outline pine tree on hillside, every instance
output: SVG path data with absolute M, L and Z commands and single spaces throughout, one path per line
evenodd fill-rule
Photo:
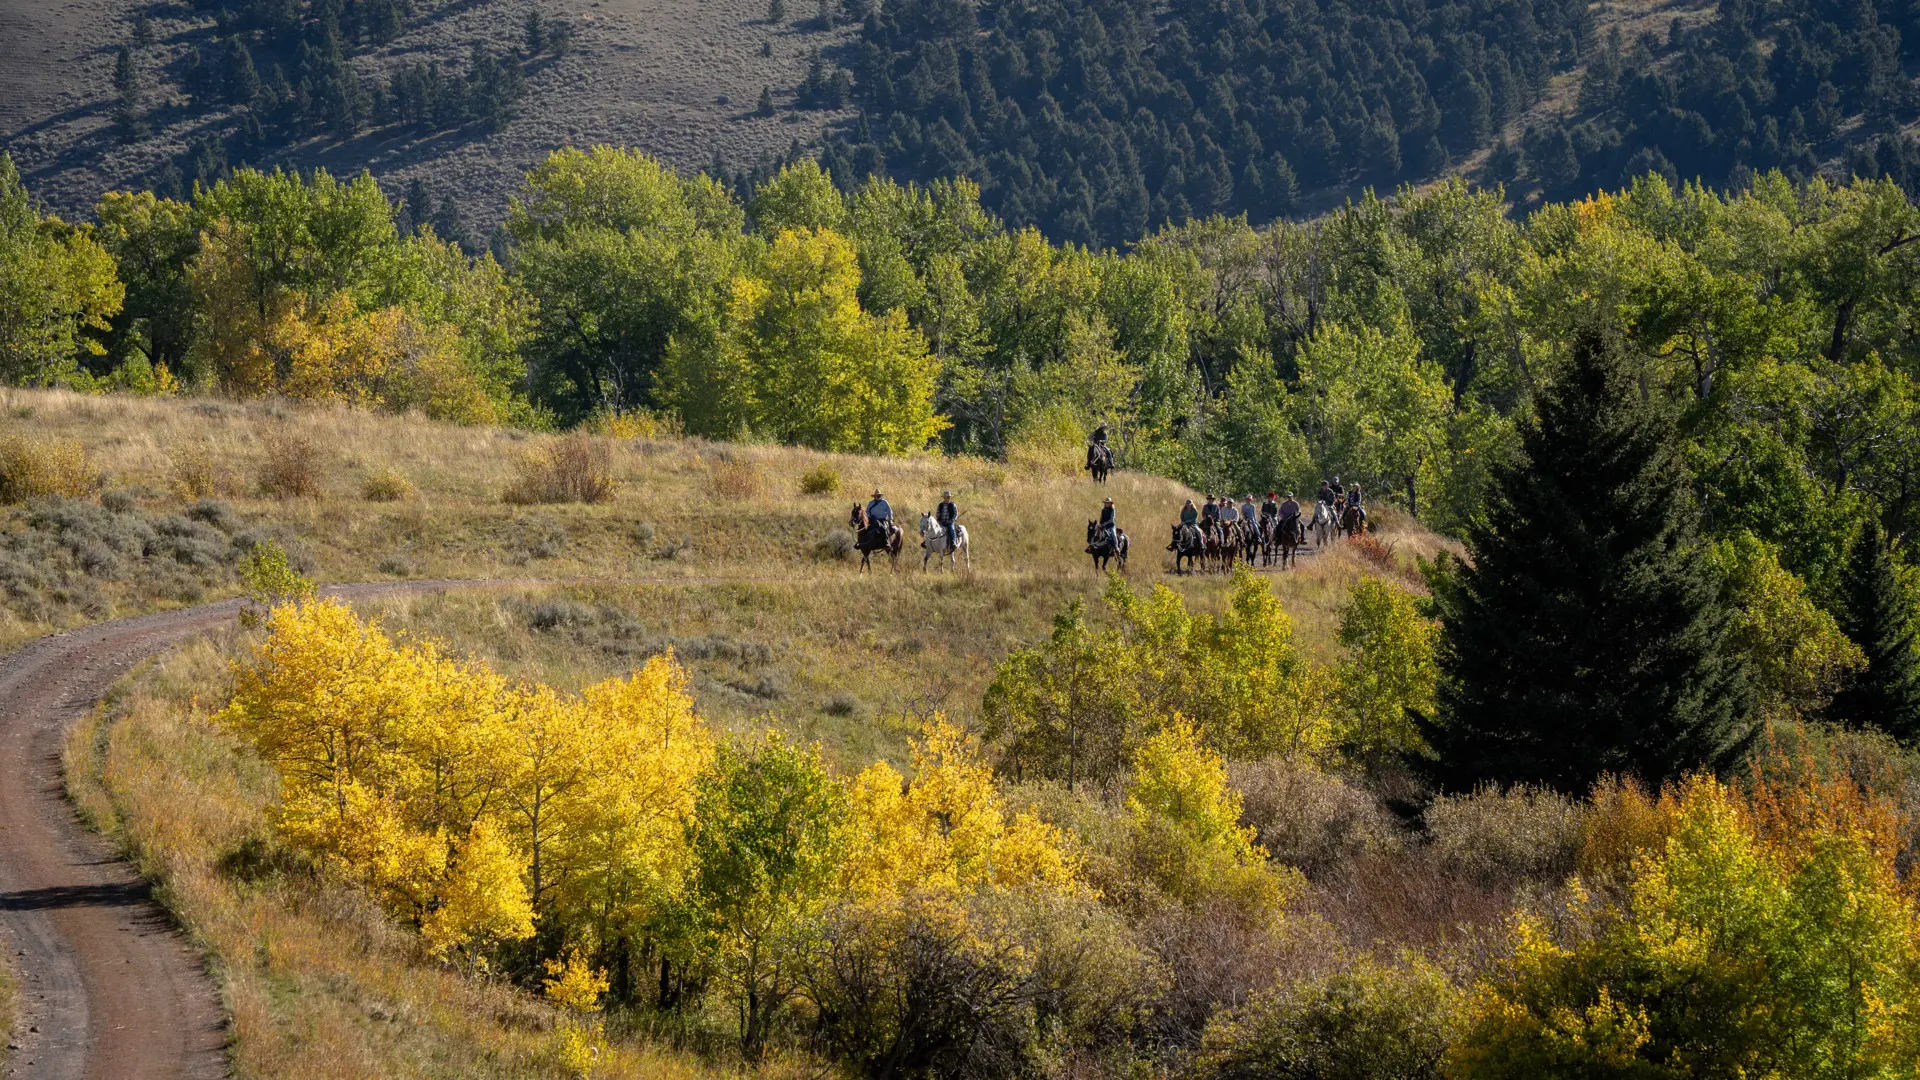
M 1877 520 L 1866 523 L 1850 549 L 1843 610 L 1839 613 L 1842 630 L 1863 650 L 1869 663 L 1852 684 L 1835 696 L 1828 715 L 1849 726 L 1878 728 L 1908 745 L 1920 744 L 1920 658 L 1915 651 L 1916 624 L 1913 602 L 1900 577 L 1895 557 Z
M 1669 412 L 1643 401 L 1615 342 L 1591 330 L 1577 340 L 1570 369 L 1541 402 L 1539 419 L 1523 435 L 1524 460 L 1501 470 L 1488 517 L 1468 534 L 1473 560 L 1435 588 L 1444 631 L 1439 717 L 1422 725 L 1437 757 L 1425 767 L 1443 788 L 1459 791 L 1487 782 L 1544 784 L 1568 793 L 1582 793 L 1603 773 L 1627 774 L 1657 786 L 1696 768 L 1724 766 L 1749 739 L 1752 691 L 1744 665 L 1725 645 L 1729 614 L 1696 534 L 1699 515 Z

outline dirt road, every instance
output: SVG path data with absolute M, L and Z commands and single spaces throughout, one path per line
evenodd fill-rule
M 14 1049 L 6 1056 L 6 1075 L 48 1080 L 199 1080 L 226 1076 L 226 1027 L 215 986 L 198 952 L 186 941 L 136 873 L 101 838 L 86 831 L 65 796 L 60 758 L 67 732 L 137 662 L 234 617 L 239 604 L 231 602 L 119 620 L 41 639 L 0 661 L 0 926 L 20 979 L 20 1015 Z M 448 581 L 341 586 L 327 592 L 356 598 L 451 588 Z

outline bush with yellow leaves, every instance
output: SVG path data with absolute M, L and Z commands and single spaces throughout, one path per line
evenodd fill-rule
M 98 487 L 99 477 L 83 445 L 73 440 L 39 440 L 16 436 L 0 439 L 0 504 L 20 503 L 29 499 L 53 496 L 79 498 L 88 496 Z

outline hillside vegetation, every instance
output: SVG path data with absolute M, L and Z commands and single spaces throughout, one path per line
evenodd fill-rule
M 858 42 L 841 53 L 861 116 L 830 133 L 824 160 L 840 176 L 888 175 L 902 181 L 964 175 L 981 184 L 985 206 L 1014 225 L 1036 225 L 1058 241 L 1114 246 L 1211 213 L 1244 213 L 1257 223 L 1331 206 L 1338 196 L 1468 171 L 1486 181 L 1539 186 L 1551 198 L 1578 198 L 1651 172 L 1738 190 L 1755 173 L 1777 168 L 1803 180 L 1828 167 L 1838 177 L 1888 175 L 1911 187 L 1920 154 L 1908 129 L 1920 112 L 1914 73 L 1920 34 L 1911 5 L 1814 2 L 1661 6 L 1536 2 L 1358 6 L 1249 0 L 1174 3 L 1153 9 L 1111 0 L 1032 2 L 918 0 L 881 4 L 852 0 L 846 8 L 865 19 Z M 810 71 L 800 97 L 824 78 Z

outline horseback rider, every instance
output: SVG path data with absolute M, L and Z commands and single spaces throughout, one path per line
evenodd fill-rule
M 1199 512 L 1195 507 L 1192 498 L 1187 498 L 1181 511 L 1179 520 L 1182 525 L 1195 525 L 1199 518 Z
M 1319 487 L 1316 497 L 1317 501 L 1326 504 L 1330 509 L 1334 501 L 1334 492 L 1329 481 L 1323 479 Z
M 1219 521 L 1220 512 L 1214 496 L 1209 493 L 1205 497 L 1205 502 L 1200 514 L 1200 526 L 1204 534 L 1211 536 Z
M 1289 492 L 1286 497 L 1284 502 L 1279 505 L 1278 512 L 1281 520 L 1286 521 L 1296 520 L 1301 516 L 1302 510 L 1293 493 Z
M 870 527 L 880 528 L 890 537 L 894 530 L 893 511 L 880 489 L 876 489 L 865 510 Z
M 1342 485 L 1341 479 L 1337 474 L 1332 478 L 1331 487 L 1333 494 L 1337 497 L 1345 493 L 1346 489 Z
M 1226 496 L 1219 499 L 1218 512 L 1218 523 L 1224 529 L 1230 532 L 1238 519 L 1238 511 L 1230 496 Z
M 1117 546 L 1117 522 L 1116 509 L 1113 498 L 1109 497 L 1104 500 L 1097 527 L 1101 535 L 1105 537 L 1108 543 Z
M 1106 424 L 1102 423 L 1095 429 L 1090 438 L 1091 443 L 1101 448 L 1106 448 L 1108 439 L 1108 432 Z
M 1256 508 L 1253 494 L 1249 492 L 1244 495 L 1240 508 L 1240 518 L 1248 529 L 1256 528 Z
M 934 513 L 934 520 L 944 529 L 947 550 L 952 551 L 957 544 L 956 523 L 959 512 L 957 506 L 954 502 L 952 490 L 945 490 L 942 494 L 942 499 Z
M 1260 507 L 1260 516 L 1263 529 L 1270 530 L 1279 517 L 1280 509 L 1277 494 L 1273 491 L 1269 491 Z
M 1361 485 L 1356 482 L 1349 489 L 1347 493 L 1348 497 L 1347 503 L 1350 508 L 1361 508 L 1363 501 L 1363 494 Z

